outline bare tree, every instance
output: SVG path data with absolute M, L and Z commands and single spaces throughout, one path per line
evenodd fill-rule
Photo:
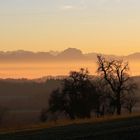
M 104 57 L 100 55 L 97 56 L 98 60 L 98 69 L 97 71 L 99 75 L 100 73 L 101 78 L 105 80 L 106 82 L 110 87 L 113 92 L 113 94 L 112 96 L 114 100 L 117 111 L 117 114 L 120 115 L 121 113 L 121 111 L 122 105 L 124 101 L 123 101 L 125 97 L 129 92 L 127 92 L 131 89 L 132 91 L 135 87 L 133 82 L 130 82 L 131 79 L 130 78 L 129 73 L 128 75 L 129 69 L 128 62 L 124 62 L 123 60 L 111 59 L 107 59 Z

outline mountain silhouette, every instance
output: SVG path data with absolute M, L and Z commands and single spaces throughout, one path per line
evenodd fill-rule
M 84 59 L 85 57 L 81 50 L 74 48 L 69 48 L 61 52 L 57 55 L 57 59 L 58 58 L 65 60 L 70 59 L 70 60 L 77 59 Z
M 42 52 L 36 52 L 21 50 L 14 51 L 10 51 L 4 52 L 5 51 L 0 51 L 0 62 L 5 62 L 5 61 L 9 62 L 14 61 L 12 62 L 25 61 L 46 61 L 65 61 L 70 60 L 68 61 L 85 60 L 89 60 L 96 61 L 96 58 L 98 53 L 91 52 L 91 53 L 84 54 L 81 50 L 74 48 L 68 48 L 63 51 L 59 52 L 58 51 Z M 136 52 L 138 53 L 134 53 L 126 56 L 123 56 L 109 55 L 101 54 L 107 57 L 114 58 L 123 58 L 127 60 L 135 60 L 140 61 L 140 52 Z

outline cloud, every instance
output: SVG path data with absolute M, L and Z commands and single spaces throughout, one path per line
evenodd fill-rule
M 59 8 L 62 10 L 69 10 L 77 8 L 73 5 L 64 5 Z
M 79 10 L 86 9 L 87 8 L 86 3 L 86 1 L 84 0 L 80 0 L 76 1 L 67 1 L 67 3 L 65 3 L 65 4 L 60 6 L 60 9 L 63 10 Z
M 109 2 L 113 3 L 111 2 L 115 3 L 113 2 L 117 3 L 121 3 L 123 1 L 121 0 L 78 0 L 77 2 L 71 1 L 69 4 L 68 2 L 63 5 L 62 5 L 58 8 L 61 10 L 81 10 L 86 9 L 91 6 L 88 4 L 94 4 L 94 6 L 98 6 L 103 5 L 107 3 L 111 3 Z

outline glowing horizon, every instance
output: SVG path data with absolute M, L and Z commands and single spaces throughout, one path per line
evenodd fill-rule
M 33 79 L 40 78 L 46 76 L 59 76 L 68 75 L 70 71 L 79 71 L 80 68 L 88 68 L 89 71 L 91 75 L 96 75 L 97 68 L 97 64 L 94 62 L 95 63 L 89 62 L 85 62 L 84 64 L 79 62 L 78 65 L 75 61 L 75 63 L 65 63 L 50 64 L 46 63 L 42 64 L 31 64 L 33 63 L 24 64 L 20 63 L 18 64 L 12 63 L 14 64 L 8 64 L 0 65 L 0 78 L 9 78 L 18 79 L 22 78 Z M 139 72 L 140 66 L 138 63 L 132 63 L 131 61 L 130 66 L 130 73 L 129 71 L 130 76 L 140 76 L 140 70 Z
M 0 36 L 1 40 L 0 44 L 1 48 L 0 49 L 1 51 L 18 50 L 41 51 L 45 51 L 54 50 L 61 51 L 68 47 L 77 48 L 81 50 L 85 53 L 90 52 L 98 52 L 107 54 L 126 55 L 136 52 L 140 52 L 140 12 L 140 0 L 52 0 L 54 1 L 46 0 L 0 0 L 0 16 L 1 20 L 0 25 Z

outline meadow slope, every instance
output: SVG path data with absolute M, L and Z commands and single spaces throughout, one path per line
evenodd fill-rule
M 102 119 L 102 120 L 96 122 L 76 123 L 76 122 L 72 124 L 61 126 L 60 126 L 49 128 L 36 129 L 32 130 L 33 129 L 28 130 L 18 131 L 2 134 L 0 135 L 0 139 L 3 140 L 49 140 L 93 140 L 91 139 L 98 140 L 135 140 L 139 139 L 140 135 L 140 115 L 136 115 L 138 116 L 128 117 L 123 117 L 106 120 Z

